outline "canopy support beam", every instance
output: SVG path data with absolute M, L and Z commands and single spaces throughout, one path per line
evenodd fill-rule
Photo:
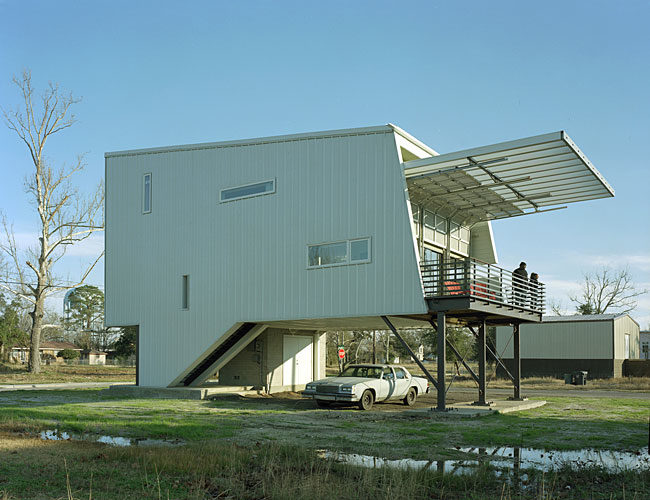
M 391 331 L 398 339 L 409 353 L 412 358 L 426 376 L 432 383 L 438 392 L 440 394 L 440 386 L 437 380 L 434 378 L 417 357 L 410 347 L 398 332 L 394 325 L 390 321 L 386 316 L 381 316 L 382 319 L 387 325 Z M 444 384 L 443 387 L 443 393 L 444 391 Z

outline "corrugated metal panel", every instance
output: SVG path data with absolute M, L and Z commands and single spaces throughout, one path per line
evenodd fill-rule
M 544 322 L 566 322 L 589 321 L 609 321 L 613 319 L 621 317 L 626 316 L 631 319 L 626 313 L 616 313 L 614 314 L 605 314 L 583 315 L 578 315 L 578 314 L 567 316 L 544 316 L 543 319 Z
M 407 161 L 403 164 L 412 200 L 420 204 L 434 204 L 434 211 L 445 215 L 458 214 L 464 224 L 468 224 L 479 221 L 499 219 L 544 211 L 562 204 L 614 196 L 613 189 L 566 133 L 562 131 L 439 155 L 424 159 Z
M 141 385 L 167 385 L 235 323 L 419 313 L 426 310 L 421 288 L 404 193 L 405 187 L 391 128 L 384 133 L 317 137 L 298 140 L 217 148 L 192 149 L 107 157 L 106 310 L 107 325 L 140 324 Z M 367 264 L 307 270 L 307 244 L 368 236 L 372 238 L 372 262 Z M 219 189 L 276 178 L 276 194 L 218 204 Z M 141 179 L 144 172 L 152 172 L 152 214 L 141 214 Z M 181 311 L 181 275 L 190 275 L 190 310 Z
M 638 359 L 640 356 L 640 329 L 638 324 L 628 315 L 618 316 L 614 321 L 614 359 L 625 359 L 625 336 L 626 334 L 630 335 L 630 346 L 629 359 Z
M 613 335 L 611 322 L 598 321 L 591 322 L 521 324 L 521 358 L 546 359 L 613 359 Z M 497 349 L 505 358 L 513 358 L 512 339 L 512 327 L 497 327 Z
M 491 224 L 488 220 L 487 222 L 480 222 L 473 225 L 470 230 L 470 257 L 490 264 L 497 264 L 498 262 L 497 254 L 492 231 Z

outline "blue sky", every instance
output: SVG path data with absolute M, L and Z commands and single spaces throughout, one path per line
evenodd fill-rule
M 575 204 L 565 210 L 493 223 L 500 264 L 513 269 L 524 258 L 549 286 L 549 295 L 566 302 L 584 273 L 609 265 L 615 268 L 628 266 L 639 287 L 650 289 L 650 178 L 646 148 L 650 140 L 650 30 L 650 5 L 647 1 L 609 2 L 369 2 L 253 2 L 45 2 L 0 0 L 0 104 L 7 109 L 19 104 L 10 77 L 30 67 L 37 88 L 52 80 L 84 99 L 75 109 L 80 122 L 47 145 L 52 163 L 72 162 L 77 154 L 86 152 L 87 170 L 77 181 L 81 189 L 90 189 L 102 178 L 104 151 L 243 138 L 392 123 L 397 124 L 441 153 L 558 130 L 566 130 L 616 190 L 616 198 Z M 14 222 L 17 233 L 27 241 L 35 229 L 34 216 L 21 186 L 30 166 L 26 150 L 9 130 L 0 126 L 0 208 Z M 90 261 L 103 242 L 100 238 L 75 250 L 59 271 L 74 280 L 81 262 Z M 650 297 L 646 293 L 633 317 L 646 329 L 650 324 Z M 89 281 L 102 284 L 103 268 L 98 268 Z

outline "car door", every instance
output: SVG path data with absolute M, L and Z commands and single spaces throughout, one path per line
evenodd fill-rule
M 409 375 L 403 368 L 397 367 L 394 368 L 395 374 L 395 391 L 393 397 L 397 398 L 401 398 L 405 396 L 408 390 L 411 381 Z
M 383 400 L 391 398 L 395 390 L 395 377 L 393 369 L 390 367 L 385 367 L 383 370 L 382 376 L 379 382 L 380 382 L 379 396 L 378 396 L 377 400 Z

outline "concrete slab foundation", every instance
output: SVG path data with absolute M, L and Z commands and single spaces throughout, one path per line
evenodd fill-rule
M 438 411 L 434 408 L 408 410 L 404 413 L 435 416 L 447 416 L 451 417 L 458 416 L 465 416 L 478 417 L 493 414 L 502 414 L 532 409 L 545 405 L 547 401 L 529 401 L 495 400 L 488 406 L 479 406 L 475 405 L 471 402 L 456 403 L 447 405 L 447 411 L 442 412 Z
M 247 395 L 259 393 L 251 386 L 223 386 L 195 387 L 162 388 L 131 385 L 110 385 L 109 390 L 112 395 L 118 395 L 126 397 L 141 398 L 176 399 L 180 399 L 201 400 L 220 395 Z

